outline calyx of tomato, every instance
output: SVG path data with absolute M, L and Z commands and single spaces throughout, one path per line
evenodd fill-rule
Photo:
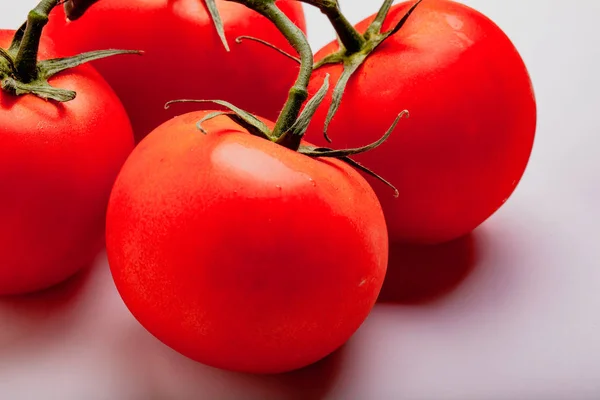
M 394 0 L 385 0 L 374 20 L 364 34 L 360 34 L 344 16 L 341 11 L 337 0 L 299 0 L 319 8 L 329 19 L 337 33 L 340 50 L 324 58 L 313 67 L 315 70 L 327 64 L 343 64 L 343 70 L 334 89 L 331 104 L 325 122 L 323 133 L 326 140 L 331 142 L 327 132 L 329 126 L 339 107 L 349 79 L 373 52 L 379 46 L 403 27 L 412 13 L 423 0 L 417 0 L 395 27 L 388 31 L 382 33 L 382 27 Z
M 394 190 L 395 196 L 399 195 L 398 190 L 389 182 L 366 167 L 353 160 L 350 156 L 373 150 L 385 142 L 394 130 L 400 119 L 409 115 L 407 109 L 401 112 L 388 130 L 378 141 L 359 148 L 336 150 L 329 148 L 310 146 L 303 144 L 302 140 L 316 111 L 324 99 L 329 87 L 329 76 L 327 75 L 322 86 L 312 98 L 308 98 L 308 85 L 313 72 L 314 55 L 304 33 L 275 5 L 276 0 L 225 0 L 242 4 L 264 16 L 274 24 L 301 57 L 297 58 L 280 50 L 283 54 L 300 62 L 300 71 L 296 81 L 289 92 L 287 100 L 279 116 L 273 129 L 271 129 L 257 117 L 228 102 L 221 100 L 203 100 L 185 99 L 169 101 L 164 108 L 169 108 L 172 104 L 189 102 L 217 104 L 229 110 L 209 113 L 198 122 L 197 126 L 202 133 L 207 134 L 203 127 L 203 123 L 218 116 L 226 115 L 254 135 L 273 142 L 310 157 L 321 158 L 335 158 L 343 161 L 383 182 Z M 241 37 L 235 40 L 239 43 L 243 38 L 256 39 L 247 37 Z M 215 19 L 215 25 L 221 24 L 220 19 Z
M 29 12 L 27 20 L 16 32 L 9 48 L 5 49 L 0 48 L 0 86 L 2 90 L 13 95 L 33 94 L 46 100 L 54 100 L 60 102 L 66 102 L 74 99 L 77 95 L 74 91 L 52 87 L 47 81 L 53 76 L 61 72 L 94 60 L 121 54 L 138 54 L 142 52 L 129 50 L 106 50 L 89 52 L 71 57 L 38 61 L 38 53 L 42 31 L 48 21 L 50 11 L 61 1 L 57 0 L 42 0 L 34 9 Z
M 364 34 L 360 34 L 341 12 L 338 0 L 298 0 L 316 7 L 329 19 L 337 34 L 340 49 L 336 52 L 325 57 L 313 66 L 314 71 L 328 64 L 343 64 L 343 70 L 333 91 L 332 101 L 325 122 L 323 133 L 326 140 L 331 143 L 328 133 L 328 128 L 339 107 L 349 79 L 375 50 L 379 46 L 403 27 L 412 13 L 423 0 L 417 0 L 393 29 L 382 33 L 382 27 L 394 0 L 385 0 L 374 20 Z M 245 39 L 254 41 L 270 47 L 297 62 L 301 61 L 269 43 L 253 37 L 241 36 L 236 39 L 236 43 L 240 43 Z

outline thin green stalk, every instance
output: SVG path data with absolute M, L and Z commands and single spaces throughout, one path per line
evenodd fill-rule
M 305 3 L 309 4 L 320 9 L 323 14 L 329 19 L 345 49 L 352 54 L 360 51 L 365 44 L 365 39 L 354 27 L 341 12 L 338 1 L 336 0 L 299 0 Z
M 42 32 L 48 21 L 52 9 L 62 2 L 59 0 L 41 0 L 35 8 L 29 12 L 27 20 L 15 33 L 10 46 L 7 50 L 0 48 L 0 90 L 15 96 L 31 94 L 46 100 L 53 100 L 59 102 L 66 102 L 75 99 L 76 93 L 71 90 L 50 86 L 49 79 L 59 73 L 92 61 L 121 54 L 142 54 L 138 51 L 124 50 L 110 50 L 94 51 L 69 57 L 49 59 L 38 61 L 38 54 L 40 46 Z
M 295 25 L 275 4 L 274 0 L 227 0 L 242 4 L 256 11 L 273 22 L 280 32 L 285 36 L 288 41 L 300 55 L 301 65 L 299 74 L 295 83 L 289 92 L 288 98 L 283 109 L 280 114 L 273 131 L 273 137 L 277 139 L 291 128 L 296 121 L 300 113 L 302 106 L 308 97 L 308 93 L 307 88 L 312 74 L 313 58 L 313 52 L 302 30 Z
M 15 61 L 15 66 L 18 77 L 22 82 L 27 83 L 37 79 L 37 60 L 42 30 L 49 21 L 49 14 L 56 5 L 58 4 L 59 0 L 42 0 L 35 8 L 29 12 L 28 17 L 27 24 Z

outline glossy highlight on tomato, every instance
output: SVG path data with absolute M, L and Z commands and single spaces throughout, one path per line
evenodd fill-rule
M 536 127 L 536 103 L 530 77 L 521 56 L 505 33 L 492 21 L 477 11 L 457 2 L 445 0 L 425 0 L 418 6 L 402 28 L 374 51 L 350 79 L 338 111 L 329 128 L 328 133 L 335 147 L 353 147 L 376 139 L 400 110 L 407 109 L 411 115 L 378 151 L 357 155 L 356 159 L 388 179 L 400 190 L 400 196 L 394 199 L 384 187 L 374 185 L 386 216 L 391 242 L 439 243 L 455 239 L 472 231 L 500 208 L 513 192 L 524 174 L 533 146 Z M 323 128 L 331 98 L 330 93 L 309 127 L 307 139 L 318 145 L 333 146 L 323 139 Z M 309 91 L 314 94 L 328 73 L 334 86 L 342 71 L 342 65 L 327 65 L 314 72 Z M 384 32 L 396 25 L 415 2 L 411 1 L 393 6 L 383 26 Z M 339 49 L 337 42 L 333 42 L 317 52 L 315 58 L 319 60 Z M 370 17 L 356 26 L 359 32 L 364 32 L 374 17 Z
M 202 124 L 208 134 L 201 134 L 195 124 L 208 113 L 201 111 L 178 116 L 158 127 L 138 145 L 122 169 L 112 192 L 107 217 L 107 249 L 110 266 L 117 288 L 129 310 L 146 329 L 167 345 L 190 358 L 223 369 L 256 373 L 279 373 L 307 366 L 330 354 L 345 343 L 364 321 L 374 305 L 382 285 L 387 266 L 388 240 L 383 212 L 371 187 L 353 168 L 339 160 L 311 158 L 264 139 L 251 135 L 228 117 L 219 116 Z
M 45 34 L 53 39 L 61 52 L 78 53 L 95 49 L 113 48 L 143 50 L 144 56 L 128 60 L 126 67 L 116 59 L 95 60 L 94 65 L 114 89 L 122 101 L 131 119 L 137 142 L 163 122 L 185 111 L 197 110 L 199 106 L 181 106 L 174 110 L 165 110 L 164 106 L 168 101 L 185 98 L 227 100 L 248 111 L 272 119 L 277 117 L 298 72 L 298 67 L 271 50 L 255 43 L 235 43 L 237 37 L 247 35 L 266 40 L 290 52 L 294 51 L 275 26 L 264 17 L 240 4 L 224 1 L 217 1 L 225 32 L 231 51 L 226 51 L 216 31 L 203 0 L 102 0 L 90 7 L 80 19 L 73 21 L 66 19 L 63 7 L 56 7 Z M 301 29 L 305 30 L 305 20 L 301 4 L 295 1 L 281 0 L 276 3 Z

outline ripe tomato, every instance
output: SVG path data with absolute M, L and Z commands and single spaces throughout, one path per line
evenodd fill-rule
M 373 140 L 383 133 L 400 109 L 408 109 L 411 115 L 378 151 L 359 155 L 356 159 L 381 174 L 400 190 L 400 198 L 395 197 L 375 186 L 385 213 L 391 240 L 427 243 L 438 243 L 457 238 L 473 230 L 497 210 L 510 196 L 524 173 L 533 145 L 536 126 L 536 105 L 531 82 L 523 61 L 508 37 L 490 20 L 478 12 L 457 2 L 442 0 L 422 1 L 401 30 L 376 49 L 350 80 L 338 111 L 327 131 L 336 148 L 351 147 Z M 326 145 L 322 133 L 324 122 L 331 99 L 330 93 L 311 124 L 307 138 L 318 145 Z M 332 85 L 337 81 L 342 70 L 341 65 L 328 65 L 316 71 L 312 79 L 310 92 L 315 93 L 326 74 L 331 74 Z M 394 27 L 415 1 L 394 5 L 384 24 L 384 32 Z M 316 54 L 317 61 L 338 49 L 337 42 L 332 42 Z M 374 17 L 357 24 L 358 31 L 363 33 Z
M 236 44 L 234 40 L 240 35 L 249 35 L 267 40 L 288 51 L 293 51 L 285 39 L 271 22 L 257 13 L 239 4 L 222 1 L 218 4 L 231 52 L 227 52 L 220 40 L 202 0 L 102 0 L 88 9 L 82 18 L 71 23 L 67 20 L 62 7 L 56 7 L 45 33 L 54 39 L 62 52 L 77 53 L 98 49 L 111 48 L 144 50 L 144 56 L 128 60 L 127 68 L 116 59 L 95 60 L 94 65 L 119 95 L 131 119 L 135 135 L 138 141 L 163 122 L 183 111 L 197 109 L 197 106 L 180 106 L 177 111 L 165 110 L 164 106 L 167 101 L 184 98 L 225 99 L 248 111 L 273 119 L 277 116 L 298 73 L 298 67 L 271 50 L 255 43 Z M 276 3 L 301 29 L 306 29 L 301 3 L 284 0 Z M 256 93 L 262 96 L 257 100 Z
M 348 340 L 369 314 L 381 289 L 387 265 L 388 240 L 383 212 L 371 187 L 354 169 L 337 160 L 313 159 L 248 133 L 227 117 L 218 117 L 205 123 L 206 136 L 199 132 L 195 124 L 207 113 L 201 111 L 177 117 L 160 126 L 138 145 L 120 173 L 111 195 L 107 218 L 107 249 L 110 266 L 119 292 L 134 316 L 154 335 L 172 348 L 193 359 L 219 368 L 256 373 L 276 373 L 303 367 L 328 355 Z
M 111 188 L 121 166 L 133 147 L 133 134 L 125 111 L 115 94 L 95 70 L 88 66 L 81 66 L 61 73 L 50 79 L 52 86 L 77 91 L 77 97 L 72 101 L 64 103 L 46 101 L 32 95 L 14 96 L 0 91 L 0 252 L 0 295 L 26 293 L 46 288 L 62 281 L 93 261 L 103 244 L 105 212 Z M 40 50 L 40 59 L 56 58 L 62 54 L 56 52 L 48 41 L 43 41 Z M 9 48 L 14 32 L 2 30 L 0 34 L 0 47 Z

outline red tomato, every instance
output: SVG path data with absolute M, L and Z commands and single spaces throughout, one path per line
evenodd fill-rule
M 116 286 L 133 315 L 154 335 L 172 348 L 193 359 L 218 368 L 256 373 L 275 373 L 296 369 L 318 361 L 345 343 L 367 317 L 377 298 L 386 272 L 388 243 L 384 216 L 375 194 L 359 173 L 340 161 L 313 159 L 252 135 L 226 117 L 218 117 L 203 124 L 209 134 L 202 135 L 194 124 L 207 113 L 196 112 L 177 117 L 160 126 L 138 145 L 120 173 L 112 193 L 107 216 L 107 251 Z
M 220 99 L 229 101 L 247 111 L 273 119 L 277 116 L 298 73 L 298 67 L 275 52 L 256 43 L 235 44 L 235 39 L 243 34 L 267 40 L 288 51 L 293 51 L 285 39 L 270 21 L 242 5 L 223 1 L 218 4 L 231 52 L 227 53 L 218 36 L 204 4 L 203 0 L 102 0 L 90 8 L 81 19 L 71 22 L 67 20 L 62 7 L 55 8 L 45 32 L 56 41 L 60 51 L 72 53 L 109 48 L 144 50 L 144 56 L 129 59 L 126 67 L 116 59 L 95 60 L 94 65 L 119 95 L 130 117 L 138 141 L 164 121 L 187 110 L 197 110 L 199 105 L 179 106 L 171 110 L 164 110 L 166 101 L 184 98 Z M 294 1 L 278 1 L 278 5 L 300 28 L 305 29 L 305 22 L 301 4 Z
M 530 78 L 521 57 L 507 36 L 490 20 L 475 10 L 455 2 L 443 0 L 427 0 L 419 5 L 403 28 L 378 48 L 350 80 L 338 111 L 328 131 L 335 148 L 352 147 L 373 141 L 384 132 L 400 110 L 409 109 L 411 118 L 403 121 L 389 140 L 376 151 L 354 157 L 393 183 L 400 190 L 400 198 L 394 198 L 383 186 L 374 185 L 385 212 L 391 240 L 428 243 L 438 243 L 457 238 L 473 230 L 497 210 L 511 195 L 524 173 L 532 148 L 536 126 L 536 105 Z M 318 145 L 329 145 L 322 138 L 322 129 L 331 98 L 329 94 L 310 126 L 307 138 Z M 314 93 L 322 83 L 326 73 L 331 75 L 332 87 L 343 69 L 339 64 L 320 68 L 312 78 L 310 92 Z M 410 1 L 393 7 L 384 25 L 384 31 L 394 27 L 414 2 Z M 338 49 L 337 43 L 333 42 L 318 52 L 315 59 L 320 59 Z M 372 17 L 356 25 L 359 32 L 364 32 Z
M 61 73 L 50 79 L 52 86 L 77 91 L 76 99 L 66 103 L 46 101 L 32 95 L 15 97 L 0 90 L 0 245 L 0 295 L 24 293 L 43 289 L 65 280 L 81 268 L 91 263 L 103 245 L 105 212 L 111 188 L 121 166 L 133 147 L 133 134 L 125 111 L 115 94 L 95 70 L 87 65 Z M 55 58 L 62 54 L 55 52 L 47 42 L 41 42 L 40 59 Z M 8 48 L 15 32 L 2 30 L 0 34 L 0 47 Z

